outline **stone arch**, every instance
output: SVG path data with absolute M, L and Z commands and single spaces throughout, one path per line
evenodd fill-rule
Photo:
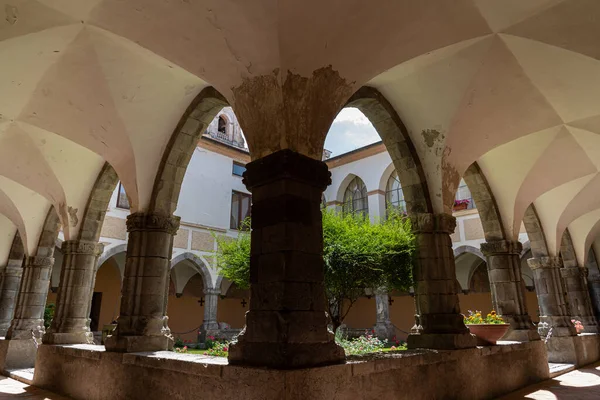
M 200 138 L 210 123 L 222 108 L 228 105 L 227 101 L 218 91 L 211 87 L 207 87 L 201 91 L 186 110 L 175 129 L 165 150 L 156 175 L 149 210 L 164 215 L 172 215 L 176 209 L 181 187 L 186 170 L 195 149 Z
M 534 258 L 544 257 L 548 257 L 549 253 L 544 231 L 534 205 L 530 203 L 530 206 L 526 209 L 523 221 L 525 228 L 529 238 L 531 253 Z
M 221 287 L 224 276 L 222 275 L 218 275 L 216 279 L 215 285 L 214 288 L 219 290 L 220 291 L 221 291 Z
M 486 241 L 495 241 L 509 239 L 506 235 L 499 210 L 495 198 L 483 173 L 477 163 L 472 163 L 466 171 L 463 177 L 470 191 L 477 208 L 483 228 Z
M 25 248 L 18 230 L 15 234 L 9 253 L 8 260 L 8 265 L 15 265 L 22 266 L 25 256 Z
M 96 265 L 96 272 L 100 267 L 105 262 L 111 257 L 117 254 L 128 251 L 127 250 L 127 244 L 120 244 L 115 246 L 104 250 L 104 251 L 100 256 Z
M 531 244 L 529 240 L 522 244 L 522 250 L 520 256 L 521 261 L 526 255 L 527 253 L 531 251 Z
M 370 121 L 378 132 L 392 159 L 399 176 L 405 199 L 408 214 L 419 213 L 432 213 L 433 209 L 426 179 L 419 157 L 404 124 L 392 106 L 378 90 L 370 87 L 362 87 L 349 99 L 345 106 L 358 108 Z
M 578 263 L 575 250 L 570 233 L 566 228 L 562 236 L 560 247 L 560 254 L 563 262 L 564 267 L 577 267 Z
M 212 278 L 209 270 L 203 260 L 198 256 L 190 252 L 186 252 L 181 254 L 180 254 L 171 260 L 170 270 L 171 270 L 179 263 L 185 260 L 190 261 L 197 271 L 202 277 L 205 289 L 213 289 Z
M 482 262 L 487 262 L 480 250 L 472 246 L 464 245 L 455 249 L 454 253 L 456 268 L 456 277 L 464 293 L 468 291 L 471 278 L 475 270 L 480 266 Z
M 53 257 L 57 239 L 61 224 L 59 216 L 54 207 L 52 206 L 47 213 L 42 232 L 41 232 L 35 256 L 38 257 Z
M 83 216 L 82 224 L 79 235 L 79 240 L 98 242 L 106 213 L 111 198 L 119 179 L 115 170 L 109 163 L 105 163 L 99 174 L 93 187 Z

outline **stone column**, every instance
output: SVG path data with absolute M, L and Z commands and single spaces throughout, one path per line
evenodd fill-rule
M 407 343 L 409 348 L 455 349 L 476 347 L 476 340 L 464 324 L 460 309 L 457 293 L 459 289 L 459 285 L 456 279 L 454 257 L 450 235 L 455 230 L 456 220 L 453 216 L 446 214 L 422 214 L 411 215 L 412 229 L 416 236 L 417 252 L 413 274 L 415 292 L 416 314 L 416 323 L 408 339 Z
M 204 318 L 202 326 L 202 330 L 205 332 L 210 333 L 210 331 L 217 331 L 219 328 L 217 318 L 217 313 L 218 297 L 220 293 L 220 289 L 210 288 L 208 289 L 204 289 L 205 298 L 204 309 Z
M 501 339 L 524 342 L 528 341 L 539 340 L 540 338 L 528 312 L 525 297 L 525 286 L 522 279 L 520 257 L 523 245 L 517 241 L 498 240 L 481 244 L 481 251 L 486 256 L 488 272 L 491 287 L 493 307 L 511 326 L 509 332 Z
M 16 303 L 13 319 L 7 333 L 4 341 L 0 341 L 0 370 L 30 368 L 34 366 L 37 352 L 37 346 L 45 332 L 44 323 L 44 312 L 50 283 L 52 267 L 54 263 L 54 257 L 34 256 L 26 259 Z
M 541 257 L 528 259 L 528 264 L 533 272 L 536 292 L 540 309 L 540 323 L 546 323 L 552 327 L 552 337 L 560 337 L 575 336 L 576 332 L 574 327 L 570 320 L 568 304 L 565 298 L 565 292 L 560 274 L 560 269 L 562 266 L 562 260 L 558 257 Z
M 14 259 L 10 259 L 1 274 L 0 281 L 0 336 L 5 336 L 10 325 L 13 317 L 23 271 L 23 259 L 18 260 Z
M 33 336 L 40 341 L 45 331 L 44 324 L 44 314 L 50 282 L 52 269 L 54 262 L 54 257 L 48 257 L 32 256 L 27 259 L 23 271 L 19 293 L 17 299 L 14 317 L 5 339 L 32 339 Z
M 171 349 L 173 345 L 173 338 L 168 327 L 167 307 L 170 264 L 174 236 L 178 230 L 180 218 L 170 215 L 162 215 L 142 212 L 129 215 L 127 219 L 127 228 L 129 233 L 121 303 L 117 326 L 112 336 L 107 337 L 105 344 L 107 351 L 128 352 L 158 351 Z
M 320 205 L 322 192 L 331 181 L 326 164 L 288 150 L 282 150 L 248 164 L 243 181 L 253 195 L 250 272 L 251 292 L 249 310 L 246 314 L 246 326 L 237 343 L 230 346 L 229 357 L 230 364 L 241 364 L 279 368 L 302 368 L 343 362 L 345 358 L 343 349 L 335 344 L 333 334 L 327 330 L 326 304 L 324 286 L 322 219 Z
M 588 277 L 588 288 L 593 309 L 597 320 L 600 319 L 600 275 L 594 275 Z
M 387 292 L 377 291 L 375 296 L 376 304 L 376 323 L 374 328 L 376 336 L 381 339 L 386 339 L 391 340 L 395 335 L 395 329 L 393 324 L 391 323 L 389 309 L 389 298 Z
M 47 344 L 73 344 L 82 343 L 93 344 L 93 334 L 90 330 L 90 320 L 91 304 L 96 274 L 96 266 L 98 258 L 103 250 L 103 245 L 95 242 L 70 240 L 62 243 L 63 261 L 54 318 L 48 331 L 43 338 L 43 342 Z
M 582 268 L 575 266 L 561 268 L 560 272 L 566 288 L 569 308 L 571 318 L 580 320 L 584 327 L 584 333 L 599 333 L 598 322 L 594 314 L 588 289 L 587 281 L 586 277 L 587 273 L 587 268 Z

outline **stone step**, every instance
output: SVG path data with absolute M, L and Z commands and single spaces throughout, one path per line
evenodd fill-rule
M 33 380 L 34 370 L 33 368 L 28 368 L 26 369 L 22 369 L 8 370 L 8 376 L 13 379 L 23 383 L 31 385 Z
M 575 365 L 573 364 L 553 363 L 549 363 L 550 378 L 553 378 L 571 371 L 575 370 Z

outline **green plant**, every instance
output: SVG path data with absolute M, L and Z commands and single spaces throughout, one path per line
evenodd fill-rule
M 177 337 L 174 342 L 174 348 L 183 348 L 185 346 L 184 342 L 181 338 Z
M 366 331 L 365 335 L 349 340 L 343 338 L 339 335 L 336 335 L 336 341 L 344 350 L 347 355 L 361 355 L 371 353 L 380 352 L 387 346 L 387 340 L 381 340 L 372 334 L 374 333 Z
M 205 345 L 205 349 L 209 349 L 208 350 L 213 348 L 216 342 L 214 336 L 207 336 L 204 343 Z
M 228 351 L 230 343 L 225 341 L 215 341 L 210 349 L 208 349 L 203 353 L 204 355 L 222 357 L 227 357 L 228 355 Z
M 51 303 L 47 304 L 44 310 L 44 326 L 47 330 L 50 327 L 52 319 L 53 319 L 55 310 L 55 304 Z
M 468 310 L 469 316 L 464 316 L 464 323 L 468 325 L 485 324 L 505 324 L 505 322 L 499 314 L 498 316 L 494 310 L 493 310 L 484 317 L 481 313 L 481 311 L 474 311 Z
M 329 309 L 329 313 L 334 331 L 340 326 L 355 302 L 367 288 L 376 289 L 407 291 L 412 284 L 412 271 L 414 247 L 414 236 L 411 232 L 409 220 L 399 211 L 391 210 L 387 219 L 371 223 L 367 218 L 350 214 L 343 215 L 330 210 L 323 210 L 322 217 L 324 246 L 323 253 L 325 272 L 325 288 Z M 217 266 L 221 274 L 241 288 L 248 288 L 250 279 L 250 234 L 245 230 L 250 222 L 246 220 L 236 239 L 223 236 L 215 236 L 218 246 L 216 254 Z

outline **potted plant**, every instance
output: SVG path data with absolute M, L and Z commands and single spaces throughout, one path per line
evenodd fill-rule
M 453 210 L 454 211 L 466 210 L 467 209 L 470 202 L 470 200 L 466 199 L 462 199 L 460 200 L 456 200 L 454 201 Z
M 506 323 L 501 316 L 497 315 L 495 311 L 493 310 L 484 317 L 480 311 L 474 311 L 469 310 L 469 315 L 464 317 L 464 323 L 469 329 L 471 333 L 475 335 L 478 339 L 479 344 L 484 345 L 495 345 L 498 340 L 505 335 L 511 325 Z

